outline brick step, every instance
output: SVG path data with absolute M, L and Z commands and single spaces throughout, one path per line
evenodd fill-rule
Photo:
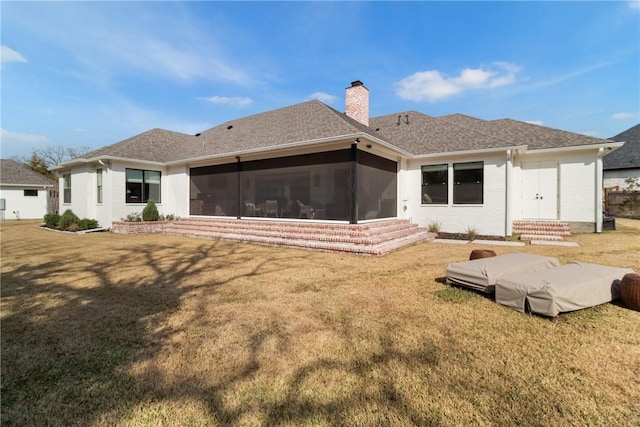
M 555 235 L 533 234 L 524 234 L 520 235 L 520 240 L 528 240 L 549 241 L 562 241 L 564 240 L 562 236 Z
M 359 225 L 285 222 L 269 221 L 231 220 L 216 221 L 218 220 L 187 219 L 173 222 L 166 227 L 167 232 L 178 232 L 182 230 L 194 232 L 200 229 L 204 230 L 222 232 L 230 232 L 242 234 L 254 234 L 268 236 L 286 234 L 290 237 L 297 235 L 312 235 L 352 238 L 368 237 L 372 234 L 380 234 L 418 227 L 404 220 L 395 220 Z
M 571 236 L 571 229 L 569 224 L 567 223 L 555 221 L 514 221 L 512 230 L 514 234 L 541 235 Z
M 173 222 L 165 227 L 164 233 L 207 239 L 235 241 L 273 246 L 353 253 L 367 255 L 382 255 L 405 246 L 434 239 L 436 235 L 405 220 L 391 220 L 365 224 L 352 225 L 348 224 L 307 223 L 271 221 L 196 219 L 192 218 Z
M 314 240 L 292 239 L 243 235 L 223 234 L 212 233 L 208 235 L 203 233 L 189 237 L 201 238 L 215 240 L 223 240 L 280 247 L 350 253 L 366 255 L 382 255 L 409 245 L 415 244 L 427 240 L 433 240 L 435 235 L 427 231 L 423 231 L 405 237 L 376 244 L 370 245 L 365 245 L 351 244 L 343 242 L 326 242 Z
M 301 228 L 284 224 L 267 227 L 255 227 L 248 225 L 241 227 L 230 227 L 226 224 L 218 224 L 214 222 L 204 224 L 200 223 L 176 222 L 165 228 L 164 232 L 168 234 L 221 238 L 228 236 L 233 239 L 242 239 L 244 235 L 251 239 L 258 238 L 272 238 L 293 240 L 316 241 L 362 245 L 373 245 L 415 234 L 418 230 L 416 224 L 394 224 L 384 227 L 378 227 L 373 230 L 364 230 L 358 231 L 346 229 L 344 230 L 307 227 Z

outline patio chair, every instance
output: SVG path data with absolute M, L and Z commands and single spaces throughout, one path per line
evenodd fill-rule
M 304 204 L 298 200 L 297 199 L 297 203 L 299 207 L 300 212 L 299 213 L 299 218 L 304 218 L 313 219 L 315 215 L 314 214 L 314 210 L 312 206 Z
M 245 202 L 245 215 L 248 216 L 256 216 L 259 214 L 259 210 L 260 210 L 254 203 L 250 202 Z
M 276 200 L 265 200 L 264 215 L 266 217 L 271 216 L 275 217 L 279 217 L 278 205 L 278 201 Z

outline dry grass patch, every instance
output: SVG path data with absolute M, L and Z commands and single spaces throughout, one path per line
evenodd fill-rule
M 559 317 L 555 320 L 523 315 L 499 305 L 482 295 L 442 284 L 447 262 L 465 260 L 476 245 L 421 244 L 381 257 L 372 258 L 209 241 L 162 235 L 126 236 L 103 233 L 79 236 L 42 231 L 29 222 L 6 222 L 2 224 L 2 425 L 11 425 L 391 425 L 638 425 L 640 416 L 640 314 L 612 303 Z M 640 221 L 618 220 L 618 231 L 574 236 L 582 247 L 492 247 L 499 254 L 516 250 L 555 256 L 563 262 L 578 260 L 640 270 Z

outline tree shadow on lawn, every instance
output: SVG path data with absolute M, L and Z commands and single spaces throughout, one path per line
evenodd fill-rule
M 371 419 L 382 420 L 389 417 L 418 424 L 439 424 L 438 414 L 424 414 L 403 397 L 404 393 L 395 380 L 392 365 L 401 365 L 419 371 L 438 363 L 437 346 L 427 339 L 421 349 L 405 350 L 393 344 L 397 326 L 389 325 L 379 328 L 377 351 L 346 350 L 347 357 L 317 357 L 296 366 L 292 372 L 277 378 L 284 381 L 276 397 L 252 397 L 253 390 L 246 393 L 236 405 L 229 405 L 228 393 L 248 385 L 257 388 L 265 386 L 254 378 L 265 375 L 264 355 L 273 350 L 269 343 L 276 342 L 279 356 L 297 349 L 290 343 L 289 322 L 270 312 L 263 324 L 249 326 L 243 344 L 249 356 L 225 375 L 206 381 L 196 375 L 155 371 L 153 363 L 144 375 L 131 375 L 132 365 L 155 358 L 181 330 L 168 324 L 167 320 L 183 307 L 184 298 L 200 288 L 215 294 L 223 285 L 244 277 L 255 278 L 287 268 L 278 252 L 260 252 L 262 259 L 256 264 L 256 255 L 244 246 L 207 242 L 185 253 L 168 246 L 131 246 L 114 251 L 116 256 L 89 263 L 85 261 L 48 260 L 37 264 L 24 265 L 3 274 L 2 281 L 2 425 L 90 425 L 96 423 L 118 424 L 130 419 L 136 407 L 145 402 L 166 402 L 183 399 L 203 402 L 212 421 L 227 424 L 243 423 L 248 413 L 267 425 L 286 423 L 324 422 L 339 424 L 356 413 L 379 412 Z M 353 313 L 345 313 L 323 325 L 340 339 L 344 348 L 357 347 L 357 342 L 368 339 L 355 331 Z M 356 382 L 349 394 L 329 392 L 320 398 L 321 390 L 312 390 L 325 383 L 348 377 Z M 201 321 L 208 325 L 213 319 L 202 305 L 184 328 Z M 201 281 L 217 269 L 234 272 L 225 279 Z M 297 251 L 300 258 L 311 258 L 312 252 Z M 171 385 L 163 385 L 162 377 L 175 381 Z M 171 257 L 159 256 L 160 252 L 171 253 Z M 147 381 L 150 376 L 158 377 L 159 381 Z M 135 270 L 146 271 L 136 277 Z
M 139 402 L 152 396 L 155 392 L 150 386 L 129 376 L 126 371 L 138 357 L 153 357 L 177 331 L 167 327 L 166 320 L 180 308 L 184 297 L 200 287 L 214 293 L 220 286 L 242 277 L 256 277 L 272 269 L 268 255 L 251 269 L 242 266 L 256 257 L 245 247 L 214 242 L 206 242 L 184 253 L 172 247 L 131 246 L 112 257 L 90 263 L 80 260 L 53 259 L 50 251 L 46 261 L 21 265 L 2 274 L 2 387 L 1 391 L 2 425 L 53 425 L 90 424 L 106 413 L 114 412 L 122 414 Z M 218 267 L 236 273 L 219 281 L 208 278 Z M 164 251 L 172 256 L 161 258 L 156 254 Z M 207 283 L 197 283 L 202 277 L 207 277 Z M 136 277 L 135 270 L 145 271 Z M 119 274 L 124 269 L 132 274 Z

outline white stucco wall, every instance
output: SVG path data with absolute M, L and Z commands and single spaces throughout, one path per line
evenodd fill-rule
M 166 203 L 164 203 L 164 210 L 160 213 L 167 214 L 173 214 L 183 218 L 189 216 L 189 190 L 190 186 L 189 171 L 187 165 L 180 165 L 176 166 L 172 166 L 167 169 L 166 182 Z
M 594 223 L 598 222 L 598 198 L 600 193 L 598 174 L 598 149 L 590 149 L 581 151 L 557 151 L 544 153 L 528 152 L 524 155 L 519 155 L 514 162 L 513 175 L 513 192 L 512 207 L 514 220 L 523 219 L 523 202 L 521 198 L 523 191 L 523 181 L 522 164 L 529 162 L 547 162 L 552 161 L 557 164 L 557 182 L 549 184 L 557 186 L 557 220 L 569 222 Z M 544 189 L 540 189 L 544 193 L 550 193 Z
M 88 199 L 91 195 L 89 193 L 90 177 L 90 167 L 86 165 L 77 166 L 70 170 L 65 170 L 60 172 L 59 185 L 59 192 L 60 196 L 59 200 L 60 206 L 59 211 L 60 215 L 70 208 L 79 218 L 88 218 L 92 217 L 93 211 L 89 211 Z M 70 203 L 64 203 L 64 174 L 71 173 L 71 199 Z
M 103 165 L 97 162 L 78 166 L 60 171 L 60 213 L 70 208 L 77 216 L 97 219 L 101 227 L 109 227 L 113 221 L 118 221 L 133 213 L 141 213 L 147 203 L 126 203 L 126 168 L 161 171 L 161 201 L 156 203 L 158 210 L 161 214 L 178 214 L 181 193 L 185 193 L 187 201 L 182 209 L 188 208 L 188 191 L 183 189 L 188 189 L 188 177 L 185 181 L 183 168 L 174 168 L 171 173 L 163 166 L 132 162 L 124 162 L 108 161 Z M 71 173 L 71 203 L 65 205 L 63 196 L 64 192 L 62 176 L 67 173 Z M 99 167 L 103 170 L 103 203 L 97 203 L 97 176 L 96 171 Z M 179 185 L 185 185 L 180 189 Z M 183 184 L 179 184 L 182 179 Z
M 30 186 L 21 187 L 11 186 L 0 186 L 0 198 L 5 199 L 5 204 L 4 219 L 8 220 L 15 219 L 42 219 L 47 212 L 48 189 L 42 187 Z M 31 190 L 37 190 L 37 196 L 24 196 L 24 189 Z
M 411 160 L 407 162 L 406 169 L 401 170 L 400 179 L 400 203 L 399 216 L 408 219 L 424 227 L 428 227 L 430 223 L 437 222 L 441 224 L 440 231 L 454 233 L 466 233 L 468 229 L 474 229 L 478 233 L 484 235 L 504 236 L 506 232 L 506 153 L 489 157 L 457 157 L 453 159 L 431 159 Z M 453 163 L 462 163 L 475 161 L 484 161 L 484 190 L 483 203 L 479 205 L 453 205 Z M 428 165 L 445 164 L 449 164 L 449 203 L 445 205 L 429 205 L 421 203 L 422 183 L 421 166 Z
M 561 157 L 559 174 L 560 186 L 559 209 L 559 219 L 563 221 L 576 222 L 595 222 L 596 212 L 596 158 L 594 154 L 589 155 L 583 155 L 565 156 Z

